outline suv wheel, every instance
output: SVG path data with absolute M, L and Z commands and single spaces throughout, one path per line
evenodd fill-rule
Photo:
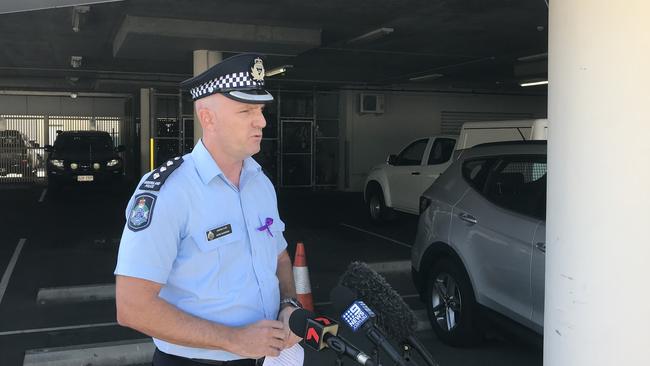
M 388 221 L 394 219 L 394 214 L 393 210 L 386 206 L 384 200 L 382 192 L 378 190 L 374 190 L 370 195 L 368 199 L 368 212 L 371 220 L 377 223 Z
M 475 298 L 468 278 L 461 266 L 449 258 L 439 260 L 435 263 L 429 273 L 427 288 L 427 312 L 434 331 L 441 341 L 452 346 L 468 346 L 477 344 L 480 340 L 480 333 L 476 326 L 475 319 L 477 315 Z

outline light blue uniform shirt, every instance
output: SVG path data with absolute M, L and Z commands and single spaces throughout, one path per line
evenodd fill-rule
M 156 191 L 137 189 L 126 210 L 127 221 L 121 241 L 115 274 L 150 280 L 163 285 L 159 297 L 183 311 L 219 324 L 236 327 L 250 324 L 263 319 L 277 320 L 280 299 L 279 284 L 276 274 L 277 257 L 288 246 L 283 236 L 284 224 L 279 217 L 275 189 L 253 158 L 245 159 L 240 177 L 239 189 L 229 182 L 200 140 L 191 153 L 184 156 L 184 161 Z M 154 343 L 163 352 L 190 358 L 221 360 L 238 360 L 241 356 L 223 351 L 185 347 L 154 338 Z M 140 193 L 147 193 L 156 198 L 152 202 L 148 201 L 147 226 L 142 224 L 143 229 L 134 231 L 127 225 L 138 204 L 134 199 Z M 269 218 L 273 220 L 268 230 L 259 230 Z

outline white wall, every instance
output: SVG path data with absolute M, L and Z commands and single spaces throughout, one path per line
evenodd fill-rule
M 541 116 L 546 116 L 546 97 L 494 95 L 431 93 L 415 92 L 381 92 L 385 97 L 385 113 L 380 115 L 358 113 L 359 91 L 341 91 L 342 109 L 341 117 L 344 128 L 341 138 L 343 147 L 347 143 L 348 151 L 347 157 L 342 154 L 342 162 L 339 175 L 343 177 L 340 181 L 341 189 L 351 191 L 361 191 L 367 174 L 372 166 L 384 162 L 388 154 L 396 154 L 409 142 L 423 136 L 439 134 L 441 130 L 441 111 L 511 113 L 530 113 Z M 345 181 L 345 163 L 348 164 L 348 182 Z

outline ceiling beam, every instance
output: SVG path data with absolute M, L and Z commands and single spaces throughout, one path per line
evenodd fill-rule
M 193 50 L 204 49 L 235 53 L 244 52 L 257 52 L 269 55 L 294 56 L 312 48 L 320 47 L 321 41 L 321 29 L 313 29 L 216 22 L 179 19 L 146 17 L 127 15 L 124 19 L 113 41 L 113 55 L 117 58 L 147 59 L 154 55 L 159 59 L 181 59 L 190 54 Z

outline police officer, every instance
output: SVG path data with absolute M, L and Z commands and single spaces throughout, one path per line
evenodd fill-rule
M 259 151 L 265 120 L 262 113 L 264 104 L 274 99 L 264 88 L 264 66 L 260 55 L 241 54 L 225 60 L 199 75 L 182 83 L 182 87 L 190 90 L 203 131 L 203 137 L 188 155 L 171 159 L 144 177 L 127 206 L 126 223 L 121 241 L 116 269 L 116 301 L 118 322 L 153 337 L 156 348 L 153 366 L 214 364 L 221 365 L 254 365 L 265 356 L 277 356 L 281 350 L 301 340 L 289 330 L 288 317 L 298 306 L 290 259 L 286 251 L 287 243 L 283 236 L 284 224 L 279 217 L 274 187 L 251 156 Z

